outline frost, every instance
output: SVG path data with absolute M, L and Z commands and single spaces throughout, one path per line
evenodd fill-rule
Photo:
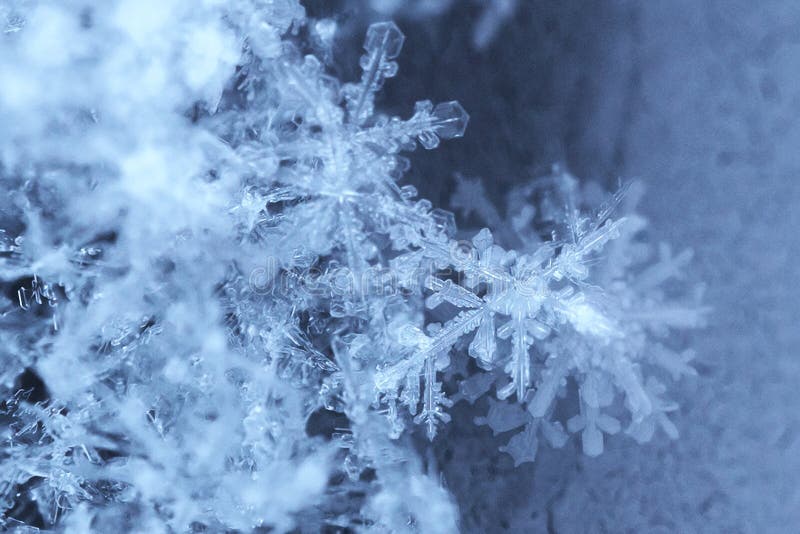
M 542 179 L 567 208 L 567 212 L 541 214 L 560 223 L 565 237 L 552 242 L 537 241 L 525 255 L 498 247 L 488 229 L 481 230 L 471 241 L 469 250 L 456 253 L 463 244 L 422 241 L 423 254 L 412 252 L 414 259 L 426 258 L 439 269 L 446 266 L 458 275 L 455 281 L 431 275 L 425 281 L 427 307 L 434 309 L 447 304 L 455 311 L 448 320 L 426 334 L 419 330 L 410 344 L 415 348 L 401 361 L 381 368 L 376 375 L 378 389 L 393 398 L 401 388 L 405 399 L 417 400 L 417 381 L 412 380 L 445 354 L 453 352 L 463 338 L 469 339 L 466 352 L 482 369 L 504 369 L 507 379 L 496 382 L 498 399 L 514 399 L 526 408 L 533 421 L 546 420 L 569 380 L 577 380 L 581 412 L 568 421 L 569 432 L 581 433 L 585 453 L 594 456 L 603 451 L 602 433 L 615 434 L 621 429 L 619 420 L 603 412 L 612 408 L 619 394 L 631 418 L 631 435 L 650 438 L 652 430 L 641 421 L 665 420 L 654 414 L 654 395 L 645 389 L 642 367 L 667 369 L 676 377 L 691 373 L 686 357 L 668 350 L 656 340 L 671 330 L 700 326 L 704 310 L 697 303 L 681 304 L 666 301 L 656 288 L 680 273 L 679 267 L 691 256 L 683 253 L 676 262 L 662 246 L 659 263 L 630 274 L 636 266 L 628 257 L 622 265 L 602 263 L 607 258 L 625 258 L 619 248 L 637 246 L 638 217 L 611 219 L 612 212 L 626 198 L 622 191 L 588 217 L 577 209 L 582 203 L 575 179 L 556 168 L 555 175 Z M 497 404 L 492 404 L 488 417 L 479 420 L 501 433 L 524 423 L 501 415 Z M 528 457 L 520 452 L 521 443 L 532 441 L 514 438 L 507 448 L 519 460 Z M 441 387 L 426 374 L 426 387 Z M 655 306 L 661 311 L 655 314 L 647 311 Z M 497 211 L 482 210 L 494 218 Z M 469 399 L 469 385 L 462 394 Z
M 511 191 L 505 211 L 490 204 L 478 178 L 461 178 L 451 206 L 485 220 L 488 227 L 457 231 L 454 214 L 435 207 L 402 180 L 417 145 L 427 150 L 464 135 L 470 117 L 459 103 L 420 101 L 404 117 L 384 115 L 376 105 L 376 93 L 396 75 L 405 35 L 393 22 L 377 22 L 367 30 L 357 78 L 343 84 L 328 68 L 338 29 L 335 20 L 307 20 L 304 8 L 293 0 L 182 1 L 152 2 L 120 0 L 86 8 L 78 3 L 17 2 L 0 10 L 5 27 L 0 62 L 0 120 L 15 127 L 0 130 L 0 178 L 7 193 L 0 202 L 0 363 L 2 443 L 0 526 L 99 531 L 302 531 L 455 532 L 457 512 L 433 461 L 418 458 L 417 432 L 434 441 L 460 399 L 490 409 L 474 422 L 491 427 L 517 464 L 534 460 L 542 438 L 556 448 L 577 432 L 588 455 L 601 453 L 605 435 L 620 432 L 646 442 L 658 429 L 675 438 L 664 378 L 692 375 L 691 352 L 675 344 L 670 332 L 701 325 L 704 308 L 671 287 L 692 257 L 663 246 L 651 264 L 629 189 L 598 206 L 562 168 Z

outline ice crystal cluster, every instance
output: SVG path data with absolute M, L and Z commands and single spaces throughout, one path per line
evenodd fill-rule
M 405 37 L 393 22 L 377 22 L 367 30 L 359 78 L 340 83 L 324 63 L 337 33 L 334 20 L 311 20 L 295 0 L 118 0 L 106 2 L 13 0 L 0 6 L 0 175 L 4 192 L 0 199 L 0 396 L 0 526 L 13 531 L 122 532 L 325 531 L 450 532 L 458 529 L 458 510 L 434 466 L 419 454 L 420 436 L 434 441 L 454 402 L 489 399 L 475 421 L 509 437 L 504 449 L 517 464 L 535 459 L 540 438 L 559 448 L 575 433 L 586 455 L 602 453 L 605 434 L 623 433 L 644 442 L 657 432 L 678 436 L 668 414 L 677 407 L 664 393 L 670 380 L 692 372 L 690 352 L 681 350 L 669 332 L 699 326 L 703 316 L 696 295 L 685 297 L 676 281 L 691 255 L 660 247 L 655 257 L 641 238 L 645 220 L 635 214 L 636 186 L 608 196 L 557 168 L 510 191 L 502 213 L 488 201 L 481 180 L 459 177 L 451 206 L 491 228 L 457 231 L 452 213 L 435 208 L 402 179 L 415 146 L 427 149 L 464 134 L 469 116 L 457 102 L 418 102 L 404 118 L 382 115 L 375 95 L 394 74 Z

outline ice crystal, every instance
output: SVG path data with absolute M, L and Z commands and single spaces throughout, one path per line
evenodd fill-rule
M 327 68 L 338 28 L 333 20 L 310 21 L 295 0 L 184 1 L 152 2 L 120 0 L 88 8 L 79 3 L 19 2 L 0 11 L 6 23 L 0 65 L 0 120 L 19 127 L 0 130 L 0 176 L 7 194 L 0 203 L 0 276 L 5 294 L 0 311 L 2 422 L 0 523 L 4 528 L 51 527 L 68 531 L 209 531 L 275 529 L 453 532 L 457 528 L 456 509 L 431 464 L 420 460 L 413 440 L 418 426 L 433 441 L 455 402 L 490 396 L 489 414 L 475 419 L 498 433 L 518 431 L 503 448 L 519 463 L 535 459 L 539 434 L 555 447 L 579 431 L 587 455 L 602 451 L 603 435 L 621 430 L 644 442 L 659 428 L 675 437 L 663 379 L 645 372 L 658 366 L 675 378 L 691 373 L 691 354 L 671 345 L 667 332 L 700 324 L 702 309 L 661 289 L 691 258 L 662 246 L 657 264 L 643 268 L 642 219 L 627 213 L 615 220 L 622 193 L 594 211 L 573 178 L 561 170 L 514 193 L 504 218 L 486 199 L 478 179 L 462 179 L 452 205 L 485 218 L 490 226 L 459 242 L 453 214 L 417 197 L 416 188 L 401 183 L 414 147 L 432 148 L 464 134 L 469 116 L 457 102 L 417 102 L 408 119 L 381 114 L 375 95 L 394 74 L 405 36 L 393 22 L 378 22 L 367 29 L 359 79 L 343 84 Z M 564 422 L 554 417 L 554 403 L 576 390 L 579 410 Z

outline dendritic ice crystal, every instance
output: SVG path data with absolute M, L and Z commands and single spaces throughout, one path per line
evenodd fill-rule
M 659 430 L 674 439 L 679 431 L 668 415 L 678 407 L 666 397 L 668 381 L 692 373 L 691 355 L 668 334 L 703 324 L 699 292 L 685 292 L 679 280 L 692 254 L 648 247 L 635 205 L 641 191 L 634 185 L 607 196 L 559 168 L 514 187 L 503 210 L 490 203 L 480 179 L 459 176 L 451 207 L 484 219 L 489 228 L 457 229 L 454 215 L 418 197 L 415 187 L 402 182 L 414 148 L 432 149 L 465 133 L 469 117 L 458 102 L 417 102 L 407 119 L 381 114 L 375 95 L 396 73 L 405 36 L 393 22 L 377 22 L 367 29 L 359 79 L 341 84 L 328 67 L 337 22 L 307 19 L 304 8 L 293 0 L 167 1 L 118 0 L 89 8 L 78 3 L 12 1 L 1 8 L 0 121 L 17 127 L 0 129 L 0 279 L 4 296 L 0 310 L 0 421 L 0 527 L 14 531 L 116 532 L 293 531 L 453 532 L 458 529 L 458 510 L 435 468 L 419 454 L 420 434 L 434 441 L 455 402 L 475 403 L 475 423 L 511 436 L 502 448 L 517 464 L 535 460 L 539 437 L 560 448 L 576 433 L 587 455 L 602 453 L 605 434 L 624 433 L 645 442 Z

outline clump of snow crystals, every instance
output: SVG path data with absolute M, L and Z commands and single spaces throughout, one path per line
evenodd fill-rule
M 434 471 L 424 469 L 413 442 L 418 427 L 432 440 L 455 400 L 490 396 L 490 413 L 476 420 L 498 432 L 518 430 L 504 448 L 518 462 L 534 460 L 539 434 L 558 447 L 576 432 L 590 456 L 603 451 L 603 435 L 622 431 L 644 442 L 658 429 L 675 438 L 664 379 L 691 373 L 690 354 L 671 345 L 669 330 L 699 326 L 703 315 L 696 300 L 678 300 L 670 283 L 690 258 L 662 247 L 654 264 L 639 237 L 644 221 L 631 211 L 638 192 L 617 195 L 605 206 L 561 170 L 511 192 L 506 221 L 486 202 L 479 181 L 461 180 L 453 205 L 490 215 L 492 227 L 459 241 L 452 214 L 433 207 L 400 181 L 410 162 L 401 154 L 463 135 L 469 118 L 458 102 L 418 102 L 407 118 L 385 116 L 376 109 L 375 94 L 395 74 L 404 36 L 392 22 L 374 23 L 367 32 L 359 79 L 341 84 L 308 48 L 330 52 L 336 22 L 308 20 L 295 0 L 118 0 L 98 3 L 13 0 L 0 7 L 0 175 L 5 193 L 0 200 L 0 384 L 2 427 L 0 454 L 0 525 L 7 529 L 52 528 L 70 532 L 169 532 L 271 529 L 450 532 L 457 528 L 457 509 Z M 560 420 L 553 411 L 562 400 L 577 397 L 577 411 Z

